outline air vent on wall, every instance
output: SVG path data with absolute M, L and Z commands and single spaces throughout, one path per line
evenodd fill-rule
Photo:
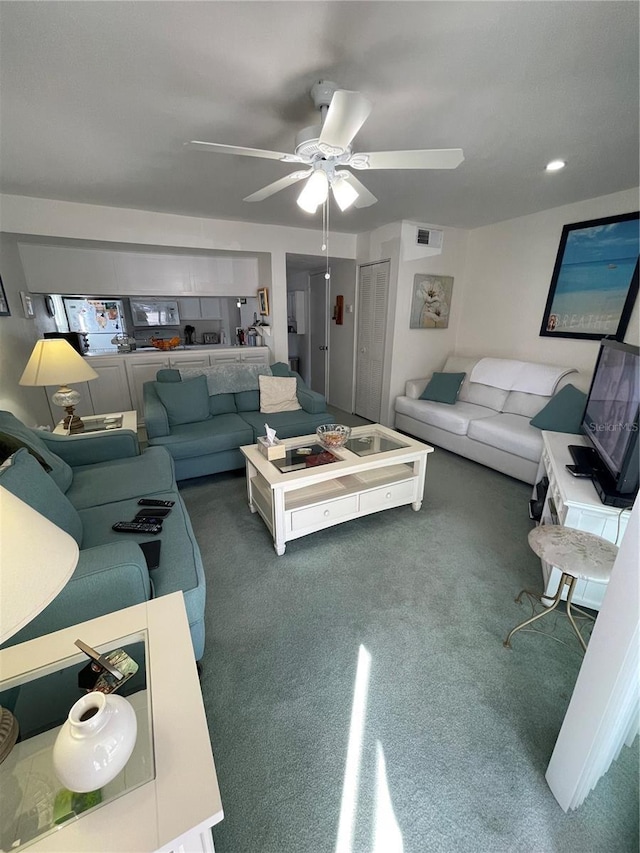
M 433 248 L 442 248 L 443 231 L 437 229 L 417 228 L 416 239 L 416 244 Z

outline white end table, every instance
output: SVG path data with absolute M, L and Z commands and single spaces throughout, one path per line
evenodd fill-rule
M 74 434 L 70 435 L 64 425 L 63 421 L 60 421 L 53 430 L 53 434 L 71 437 L 82 435 L 100 435 L 107 431 L 111 432 L 115 432 L 123 430 L 130 430 L 137 434 L 137 412 L 134 410 L 122 412 L 83 416 L 82 420 L 85 425 L 85 430 Z M 120 426 L 113 426 L 114 422 L 118 422 L 118 418 L 121 422 Z
M 39 853 L 85 853 L 89 851 L 116 850 L 122 853 L 145 851 L 188 851 L 192 853 L 214 853 L 211 828 L 224 817 L 182 592 L 173 593 L 0 651 L 0 691 L 6 691 L 88 659 L 73 644 L 78 637 L 102 653 L 141 640 L 146 645 L 146 689 L 131 696 L 130 703 L 148 708 L 152 773 L 124 785 L 120 795 L 56 826 L 44 826 L 38 836 L 24 844 L 12 844 L 11 850 L 27 849 Z M 12 774 L 21 774 L 27 781 L 32 768 L 20 765 L 33 758 L 30 743 L 44 736 L 40 734 L 19 743 L 0 767 L 0 787 L 10 792 L 16 788 Z M 123 772 L 139 776 L 140 769 L 128 766 L 135 760 L 133 755 Z M 42 789 L 63 787 L 53 779 Z M 49 813 L 51 804 L 38 802 L 38 807 Z M 52 742 L 58 730 L 44 732 Z M 38 759 L 47 759 L 38 743 Z M 139 728 L 138 740 L 144 736 Z M 2 798 L 7 805 L 11 797 Z

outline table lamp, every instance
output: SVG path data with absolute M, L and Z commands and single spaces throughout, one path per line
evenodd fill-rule
M 55 525 L 4 487 L 0 486 L 0 645 L 7 640 L 36 617 L 58 594 L 68 581 L 78 563 L 79 549 L 73 537 Z M 18 724 L 9 710 L 0 707 L 0 764 L 10 752 L 18 736 Z
M 97 378 L 98 374 L 76 350 L 65 339 L 40 339 L 36 343 L 18 384 L 28 386 L 39 386 L 60 385 L 60 389 L 51 396 L 54 404 L 63 407 L 68 414 L 63 423 L 69 433 L 83 432 L 84 427 L 83 421 L 73 412 L 80 399 L 79 392 L 68 387 L 68 383 L 79 383 Z

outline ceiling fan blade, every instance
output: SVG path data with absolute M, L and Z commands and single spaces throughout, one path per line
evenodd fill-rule
M 266 186 L 245 198 L 243 200 L 249 202 L 254 202 L 261 201 L 295 183 L 309 176 L 313 170 L 309 170 L 294 172 Z
M 430 150 L 415 150 L 376 152 L 359 152 L 349 161 L 349 165 L 357 169 L 454 169 L 464 160 L 463 149 L 432 149 Z M 362 157 L 362 165 L 360 161 Z
M 217 153 L 223 153 L 277 160 L 288 162 L 307 162 L 306 159 L 294 154 L 258 149 L 193 140 L 183 144 L 186 146 L 195 149 L 211 151 Z
M 371 112 L 372 103 L 359 92 L 343 90 L 337 90 L 333 96 L 317 143 L 325 155 L 338 155 L 345 151 Z
M 378 200 L 352 173 L 346 170 L 336 170 L 336 175 L 345 180 L 358 192 L 358 197 L 354 202 L 355 208 L 363 208 L 375 204 Z

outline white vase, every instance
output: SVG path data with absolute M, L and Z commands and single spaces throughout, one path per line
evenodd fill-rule
M 95 691 L 85 695 L 72 706 L 67 719 L 57 736 L 53 752 L 53 763 L 56 774 L 64 786 L 73 792 L 82 793 L 97 790 L 115 778 L 126 764 L 134 748 L 137 732 L 137 722 L 134 710 L 128 701 L 120 696 Z

